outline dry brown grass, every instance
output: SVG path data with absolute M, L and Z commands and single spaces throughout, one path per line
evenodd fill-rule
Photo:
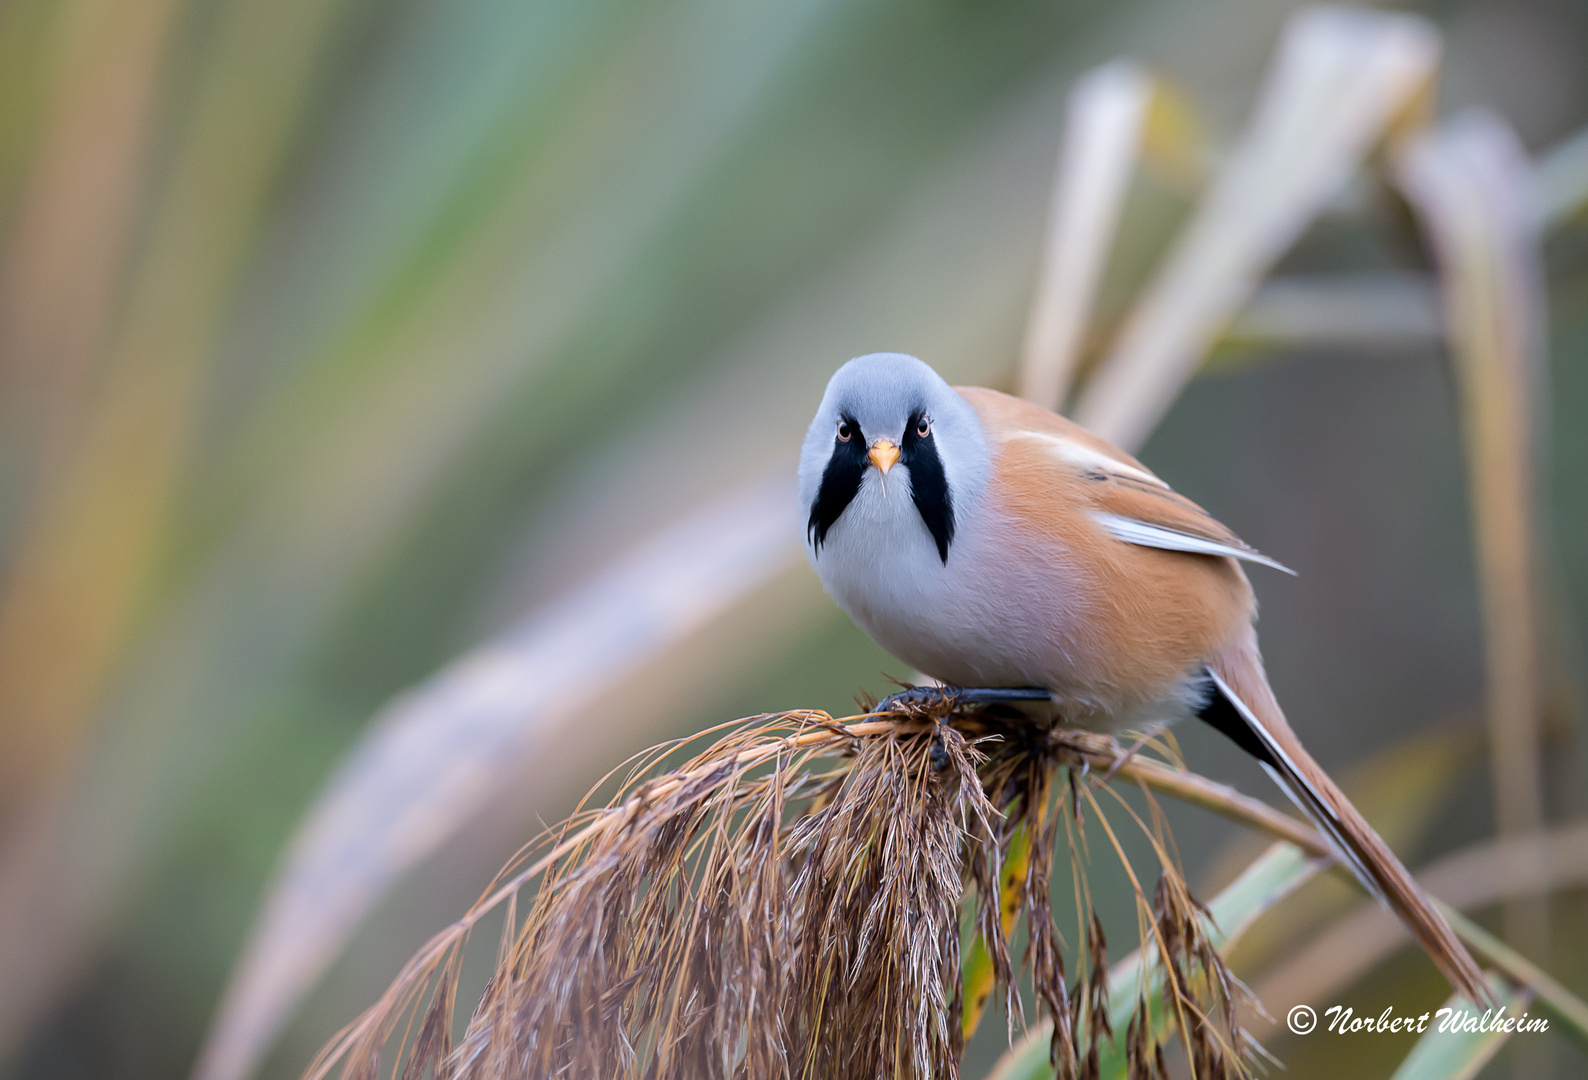
M 751 718 L 641 756 L 608 806 L 581 810 L 522 853 L 480 902 L 415 956 L 380 1001 L 326 1048 L 310 1075 L 424 1077 L 956 1077 L 962 1048 L 961 907 L 984 943 L 1013 1022 L 1025 1012 L 1016 987 L 1023 974 L 1035 991 L 1037 1016 L 1053 1019 L 1052 1061 L 1059 1077 L 1096 1076 L 1101 1045 L 1116 1036 L 1109 1012 L 1107 945 L 1087 886 L 1086 824 L 1094 819 L 1134 883 L 1143 944 L 1157 957 L 1123 1039 L 1133 1076 L 1166 1076 L 1161 1036 L 1167 1014 L 1199 1078 L 1244 1074 L 1248 1044 L 1234 1017 L 1239 990 L 1207 936 L 1205 911 L 1189 893 L 1161 812 L 1148 794 L 1146 820 L 1110 786 L 1173 770 L 1089 733 L 1042 729 L 993 710 L 957 711 L 945 705 L 838 721 L 816 711 Z M 509 928 L 487 987 L 456 1040 L 458 979 L 468 934 L 487 912 L 505 907 Z M 1073 981 L 1050 905 L 1049 883 L 1060 858 L 1072 867 L 1078 918 Z M 1102 807 L 1115 803 L 1148 837 L 1156 855 L 1157 887 L 1144 889 Z M 1000 897 L 999 871 L 1017 830 L 1031 839 L 1026 874 Z M 1016 964 L 999 904 L 1014 903 L 1026 924 L 1028 944 Z

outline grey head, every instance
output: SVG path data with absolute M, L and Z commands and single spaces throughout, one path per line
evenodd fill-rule
M 919 548 L 935 555 L 934 561 L 946 566 L 965 513 L 979 501 L 988 481 L 990 457 L 983 428 L 973 408 L 924 362 L 903 353 L 875 353 L 851 359 L 833 375 L 803 443 L 799 467 L 799 492 L 807 522 L 806 551 L 821 573 L 823 548 L 838 538 L 870 547 L 877 543 Z

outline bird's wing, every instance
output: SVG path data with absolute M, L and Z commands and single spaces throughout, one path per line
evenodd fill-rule
M 1090 501 L 1091 518 L 1115 539 L 1138 546 L 1236 558 L 1292 573 L 1287 567 L 1255 550 L 1194 502 L 1177 493 L 1133 457 L 1064 418 L 1026 402 L 991 391 L 967 388 L 960 390 L 986 416 L 996 417 L 999 436 L 1006 441 L 1021 441 L 1039 447 L 1056 468 L 1063 469 L 1081 482 L 1078 490 Z
M 1198 508 L 1196 519 L 1173 525 L 1154 519 L 1161 508 L 1154 506 L 1145 508 L 1134 507 L 1122 513 L 1110 508 L 1098 508 L 1091 511 L 1092 518 L 1116 539 L 1142 546 L 1235 558 L 1268 566 L 1288 574 L 1296 573 L 1277 561 L 1252 548 Z M 1127 501 L 1117 498 L 1115 492 L 1106 492 L 1101 500 L 1111 504 Z M 1223 535 L 1208 535 L 1211 531 L 1203 523 L 1210 523 L 1221 531 Z M 1186 517 L 1176 508 L 1174 518 Z

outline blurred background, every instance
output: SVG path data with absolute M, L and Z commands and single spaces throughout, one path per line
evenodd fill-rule
M 846 622 L 800 559 L 790 500 L 796 448 L 827 378 L 849 356 L 882 349 L 915 352 L 951 379 L 1014 391 L 1044 258 L 1055 166 L 1077 77 L 1122 55 L 1143 61 L 1196 113 L 1176 128 L 1185 155 L 1132 179 L 1077 361 L 1096 366 L 1247 125 L 1295 4 L 1270 0 L 121 0 L 0 0 L 0 1076 L 179 1077 L 191 1072 L 239 956 L 269 967 L 284 990 L 251 1013 L 264 1077 L 296 1076 L 324 1040 L 377 996 L 411 952 L 476 898 L 506 857 L 634 751 L 739 715 L 806 706 L 851 713 L 856 695 L 910 674 Z M 1321 198 L 1203 367 L 1139 450 L 1148 465 L 1300 577 L 1255 573 L 1269 674 L 1295 726 L 1415 867 L 1495 833 L 1490 758 L 1499 593 L 1482 592 L 1473 525 L 1515 482 L 1472 483 L 1483 382 L 1458 375 L 1437 289 L 1439 242 L 1371 154 Z M 1449 0 L 1410 5 L 1443 39 L 1436 84 L 1410 110 L 1421 125 L 1479 107 L 1561 186 L 1523 262 L 1534 324 L 1521 475 L 1535 475 L 1532 600 L 1521 604 L 1541 766 L 1530 796 L 1546 824 L 1588 814 L 1580 673 L 1588 659 L 1588 169 L 1572 136 L 1588 124 L 1588 6 L 1577 0 Z M 328 789 L 337 842 L 278 916 L 329 920 L 295 953 L 251 932 L 297 827 Z M 1580 994 L 1588 989 L 1588 893 L 1580 879 L 1554 891 L 1549 936 L 1513 941 Z M 1388 1075 L 1409 1044 L 1273 1038 L 1292 1075 Z M 1193 882 L 1214 888 L 1257 847 L 1212 815 L 1184 811 L 1175 833 Z M 1343 997 L 1367 1012 L 1445 997 L 1430 967 L 1403 951 Z M 1211 734 L 1177 732 L 1191 767 L 1269 798 L 1267 780 Z M 406 755 L 449 779 L 382 766 L 381 733 L 412 736 Z M 981 1076 L 1004 1040 L 996 1020 L 972 1049 L 966 1075 Z M 1536 1075 L 1583 1076 L 1588 1060 L 1563 1043 Z M 1343 905 L 1344 887 L 1293 918 L 1320 920 Z

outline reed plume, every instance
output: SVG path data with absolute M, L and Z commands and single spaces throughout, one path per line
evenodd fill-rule
M 1164 1039 L 1177 1031 L 1197 1077 L 1244 1075 L 1250 1047 L 1234 1016 L 1238 989 L 1207 935 L 1207 916 L 1185 885 L 1162 814 L 1148 793 L 1150 824 L 1109 785 L 1176 770 L 1092 733 L 1036 727 L 993 709 L 961 710 L 948 702 L 839 720 L 815 711 L 749 718 L 640 756 L 607 807 L 582 809 L 521 853 L 472 909 L 417 953 L 378 1002 L 327 1046 L 309 1072 L 317 1079 L 337 1068 L 354 1080 L 390 1075 L 487 1080 L 548 1077 L 788 1077 L 952 1078 L 988 992 L 967 1004 L 961 973 L 962 923 L 985 954 L 1013 1027 L 1026 1018 L 1018 987 L 1022 972 L 1034 990 L 1036 1015 L 1053 1021 L 1051 1060 L 1059 1078 L 1096 1077 L 1101 1055 L 1124 1052 L 1133 1077 L 1165 1076 Z M 1106 940 L 1087 885 L 1086 820 L 1096 820 L 1121 860 L 1125 851 L 1102 809 L 1104 792 L 1147 834 L 1157 855 L 1157 884 L 1149 893 L 1129 864 L 1143 946 L 1134 995 L 1124 1016 L 1111 996 Z M 487 987 L 458 1034 L 457 985 L 468 935 L 486 913 L 503 907 L 508 927 Z M 1077 976 L 1071 981 L 1049 897 L 1055 859 L 1069 864 L 1077 903 Z M 1011 928 L 1022 920 L 1028 931 L 1019 971 L 1010 949 Z M 1024 845 L 1021 874 L 1003 874 L 1012 845 Z

